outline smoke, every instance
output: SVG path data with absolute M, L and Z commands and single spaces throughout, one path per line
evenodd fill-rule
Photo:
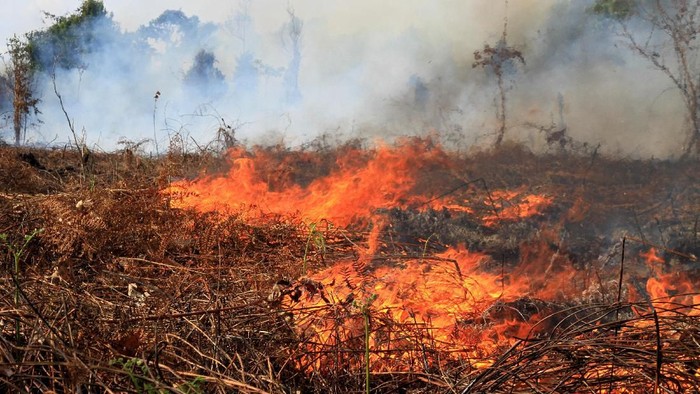
M 189 148 L 212 141 L 220 126 L 233 125 L 237 138 L 253 143 L 280 143 L 296 147 L 325 132 L 343 139 L 358 136 L 387 139 L 405 135 L 440 134 L 447 143 L 459 148 L 491 144 L 496 130 L 497 80 L 484 69 L 472 67 L 474 52 L 501 39 L 506 9 L 503 2 L 450 0 L 431 2 L 412 0 L 395 3 L 287 0 L 242 1 L 225 6 L 214 0 L 197 2 L 181 1 L 104 1 L 113 19 L 93 26 L 101 46 L 85 56 L 83 69 L 57 70 L 55 83 L 78 133 L 83 133 L 88 144 L 106 150 L 119 149 L 120 141 L 143 142 L 147 150 L 163 149 L 178 134 Z M 587 11 L 593 1 L 538 0 L 510 2 L 507 11 L 509 44 L 522 52 L 527 63 L 508 75 L 508 140 L 522 141 L 541 151 L 559 148 L 546 142 L 547 131 L 564 129 L 575 143 L 634 157 L 667 157 L 677 154 L 683 141 L 685 124 L 681 101 L 666 77 L 622 45 L 609 23 Z M 40 77 L 41 123 L 27 131 L 28 143 L 66 143 L 72 138 L 64 115 L 54 94 L 51 75 Z M 34 2 L 35 7 L 60 15 L 79 6 L 79 1 L 51 5 Z M 19 7 L 16 17 L 32 19 L 27 30 L 36 29 L 36 16 Z M 12 131 L 3 129 L 0 137 Z

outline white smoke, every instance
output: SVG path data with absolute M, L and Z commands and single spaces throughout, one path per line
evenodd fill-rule
M 149 138 L 149 149 L 155 149 L 154 139 L 162 149 L 177 132 L 188 142 L 206 144 L 223 123 L 237 126 L 237 137 L 253 142 L 283 142 L 295 146 L 326 132 L 387 138 L 436 132 L 460 147 L 491 142 L 495 128 L 496 82 L 481 69 L 472 69 L 474 51 L 482 49 L 485 43 L 495 44 L 501 36 L 506 9 L 503 2 L 487 0 L 458 0 L 383 2 L 365 1 L 263 0 L 234 2 L 105 0 L 105 6 L 122 32 L 86 59 L 87 69 L 58 72 L 56 82 L 68 113 L 89 144 L 108 150 L 118 149 L 121 138 L 136 142 Z M 669 156 L 678 153 L 683 137 L 684 117 L 679 99 L 666 78 L 622 45 L 612 29 L 586 11 L 592 1 L 539 0 L 510 2 L 507 11 L 509 44 L 522 51 L 527 64 L 514 74 L 512 88 L 508 94 L 508 139 L 522 141 L 546 150 L 543 133 L 536 127 L 564 123 L 570 136 L 577 141 L 632 156 Z M 69 142 L 71 135 L 48 76 L 41 81 L 41 124 L 28 131 L 28 142 Z M 19 1 L 12 24 L 0 31 L 5 37 L 38 28 L 42 10 L 61 15 L 76 9 L 81 1 Z M 144 41 L 149 48 L 133 44 L 143 41 L 144 28 L 166 10 L 180 10 L 196 28 L 185 32 L 173 29 L 170 34 Z M 194 88 L 184 82 L 198 51 L 212 52 L 224 81 Z M 293 50 L 286 27 L 290 20 L 289 9 L 303 22 L 298 70 L 299 102 L 288 101 L 289 84 L 285 76 L 292 66 Z

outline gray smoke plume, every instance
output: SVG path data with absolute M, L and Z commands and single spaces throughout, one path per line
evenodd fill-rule
M 222 125 L 234 125 L 237 138 L 253 143 L 279 143 L 297 147 L 324 132 L 344 137 L 362 136 L 389 140 L 398 136 L 437 133 L 447 143 L 461 149 L 492 144 L 496 127 L 497 82 L 486 70 L 472 67 L 475 52 L 487 44 L 495 45 L 502 36 L 505 16 L 508 21 L 507 44 L 521 51 L 527 63 L 508 77 L 508 140 L 523 142 L 537 150 L 561 149 L 555 132 L 564 130 L 569 142 L 634 157 L 669 157 L 677 154 L 683 141 L 685 121 L 680 99 L 667 78 L 628 49 L 616 34 L 615 24 L 589 12 L 593 0 L 569 1 L 557 0 L 509 2 L 507 10 L 503 2 L 450 0 L 433 1 L 411 0 L 391 4 L 368 1 L 259 0 L 222 7 L 217 1 L 198 2 L 202 16 L 177 9 L 162 9 L 149 21 L 127 27 L 115 9 L 114 19 L 91 26 L 99 44 L 82 58 L 83 68 L 56 69 L 56 84 L 68 113 L 89 144 L 105 150 L 119 149 L 119 141 L 146 141 L 146 150 L 163 149 L 176 134 L 192 148 L 212 140 Z M 51 74 L 40 76 L 41 123 L 27 131 L 27 142 L 67 143 L 71 137 L 63 113 L 53 92 Z M 145 13 L 154 11 L 156 1 L 143 5 Z M 2 128 L 3 138 L 12 131 Z

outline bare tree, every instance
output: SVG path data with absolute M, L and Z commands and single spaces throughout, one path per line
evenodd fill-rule
M 687 137 L 682 149 L 683 157 L 700 154 L 700 71 L 698 37 L 700 30 L 700 0 L 649 0 L 625 1 L 599 0 L 593 10 L 605 14 L 617 20 L 620 24 L 622 35 L 630 48 L 667 76 L 680 93 L 684 103 L 689 125 Z
M 287 10 L 289 17 L 289 22 L 285 25 L 283 30 L 286 35 L 283 39 L 286 46 L 291 47 L 291 57 L 284 74 L 284 81 L 286 93 L 286 102 L 289 104 L 295 104 L 300 101 L 302 97 L 298 81 L 301 63 L 301 47 L 302 39 L 303 21 L 295 14 L 294 9 L 290 6 Z
M 22 139 L 22 132 L 26 130 L 27 122 L 31 114 L 38 115 L 39 111 L 37 106 L 40 100 L 35 97 L 34 86 L 34 76 L 35 70 L 32 57 L 31 49 L 28 43 L 15 36 L 8 40 L 8 46 L 10 58 L 10 64 L 8 68 L 9 80 L 11 84 L 13 103 L 13 121 L 15 144 L 19 145 Z
M 505 18 L 502 36 L 494 47 L 486 43 L 482 50 L 473 52 L 475 61 L 472 66 L 473 68 L 480 67 L 492 72 L 495 76 L 497 80 L 499 96 L 498 102 L 496 106 L 496 114 L 499 125 L 496 136 L 495 147 L 501 146 L 506 130 L 506 104 L 507 92 L 511 89 L 507 84 L 509 76 L 513 75 L 517 69 L 518 62 L 525 64 L 524 57 L 520 51 L 508 45 L 507 36 L 507 18 Z

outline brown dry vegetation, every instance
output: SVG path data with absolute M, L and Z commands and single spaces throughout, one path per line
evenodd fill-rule
M 124 151 L 110 154 L 93 152 L 85 161 L 75 150 L 0 147 L 0 234 L 6 234 L 0 283 L 0 392 L 242 392 L 247 393 L 364 392 L 363 338 L 348 340 L 342 349 L 312 348 L 336 357 L 332 369 L 311 372 L 300 360 L 313 357 L 305 337 L 294 328 L 294 319 L 314 311 L 287 311 L 276 302 L 282 287 L 312 291 L 314 285 L 300 280 L 305 256 L 314 268 L 329 266 L 367 241 L 364 225 L 324 232 L 327 253 L 307 253 L 308 228 L 298 217 L 274 215 L 252 220 L 173 209 L 162 190 L 172 180 L 212 174 L 227 167 L 226 159 L 210 153 L 188 154 L 175 151 L 157 159 Z M 387 213 L 394 226 L 382 237 L 384 264 L 399 255 L 433 252 L 418 241 L 436 233 L 443 244 L 465 243 L 470 248 L 504 256 L 500 270 L 519 264 L 523 244 L 543 241 L 553 253 L 565 255 L 591 281 L 600 281 L 600 294 L 588 300 L 527 300 L 502 305 L 503 309 L 549 309 L 552 322 L 545 335 L 504 346 L 489 368 L 475 368 L 469 360 L 446 359 L 416 328 L 393 324 L 376 311 L 357 309 L 335 317 L 339 326 L 367 315 L 373 319 L 372 329 L 392 331 L 414 339 L 414 368 L 370 372 L 372 392 L 599 392 L 626 387 L 632 392 L 699 390 L 700 328 L 696 306 L 666 304 L 667 313 L 650 309 L 648 303 L 616 303 L 616 286 L 604 287 L 602 276 L 618 280 L 620 253 L 606 260 L 599 257 L 618 245 L 623 232 L 636 238 L 627 247 L 638 252 L 645 243 L 661 245 L 678 269 L 697 279 L 699 192 L 696 162 L 614 160 L 594 155 L 535 155 L 517 146 L 503 146 L 497 151 L 458 156 L 445 153 L 450 165 L 425 166 L 415 192 L 436 196 L 449 191 L 467 198 L 484 190 L 467 182 L 481 178 L 490 189 L 530 188 L 557 197 L 543 218 L 488 229 L 445 211 L 393 210 Z M 307 182 L 330 171 L 341 156 L 365 161 L 372 153 L 356 142 L 335 148 L 294 152 L 280 147 L 253 150 L 250 154 L 265 158 L 266 167 L 259 168 L 274 189 Z M 18 249 L 35 230 L 39 231 L 16 257 L 8 246 Z M 13 258 L 18 257 L 19 273 L 14 275 Z M 478 324 L 499 318 L 496 312 Z

